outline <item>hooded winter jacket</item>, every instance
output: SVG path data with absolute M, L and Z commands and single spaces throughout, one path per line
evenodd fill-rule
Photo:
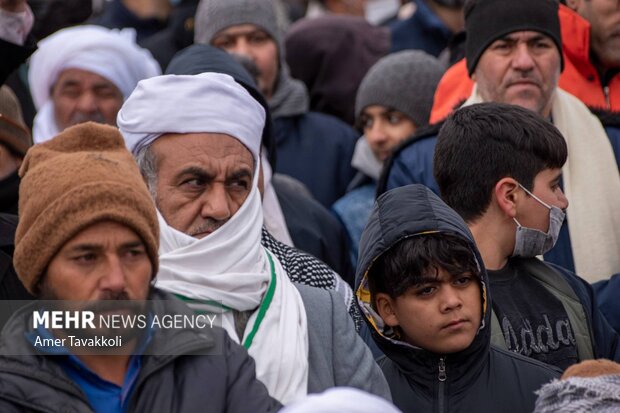
M 356 294 L 372 336 L 386 356 L 378 360 L 390 387 L 394 404 L 404 412 L 496 412 L 511 413 L 532 412 L 537 397 L 534 392 L 544 384 L 559 376 L 559 371 L 552 367 L 528 358 L 496 348 L 490 344 L 491 297 L 487 288 L 488 280 L 483 262 L 468 228 L 462 219 L 433 193 L 422 185 L 410 185 L 392 190 L 379 197 L 361 239 L 357 279 L 359 283 Z M 372 297 L 368 288 L 369 270 L 379 257 L 397 243 L 409 237 L 423 235 L 429 233 L 448 234 L 462 238 L 469 244 L 479 266 L 482 301 L 482 321 L 478 333 L 469 347 L 459 352 L 450 354 L 436 354 L 390 336 L 382 321 L 370 306 Z

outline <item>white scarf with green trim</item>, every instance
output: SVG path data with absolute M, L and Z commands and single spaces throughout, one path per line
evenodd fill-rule
M 159 269 L 156 286 L 166 291 L 182 296 L 190 302 L 219 313 L 223 307 L 222 325 L 234 341 L 239 343 L 231 309 L 242 311 L 254 310 L 248 322 L 241 342 L 255 361 L 257 378 L 265 384 L 271 396 L 285 404 L 307 395 L 308 369 L 308 339 L 305 307 L 298 291 L 289 279 L 278 260 L 261 246 L 261 230 L 263 223 L 263 215 L 256 174 L 252 190 L 242 206 L 227 223 L 203 239 L 196 239 L 170 227 L 159 213 L 160 232 Z

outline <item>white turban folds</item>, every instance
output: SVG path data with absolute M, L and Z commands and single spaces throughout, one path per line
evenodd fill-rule
M 97 26 L 86 25 L 62 29 L 39 42 L 38 49 L 31 58 L 29 73 L 29 83 L 34 104 L 39 112 L 35 120 L 34 131 L 35 144 L 49 139 L 59 132 L 55 122 L 50 93 L 61 72 L 69 68 L 81 69 L 92 72 L 105 78 L 117 86 L 125 98 L 129 96 L 139 81 L 160 74 L 162 70 L 149 51 L 138 46 L 135 42 L 135 33 L 134 29 L 112 30 Z
M 217 73 L 204 73 L 197 75 L 166 75 L 140 81 L 135 90 L 126 101 L 118 114 L 117 123 L 129 150 L 136 154 L 140 148 L 147 146 L 160 136 L 167 133 L 220 133 L 232 136 L 245 145 L 252 154 L 255 161 L 258 165 L 262 134 L 265 123 L 265 110 L 250 94 L 229 75 Z

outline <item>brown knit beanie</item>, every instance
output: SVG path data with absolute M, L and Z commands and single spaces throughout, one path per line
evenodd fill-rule
M 587 360 L 571 366 L 565 371 L 561 378 L 562 379 L 566 379 L 570 377 L 595 377 L 607 375 L 620 375 L 620 364 L 617 363 L 610 360 L 602 359 L 597 359 L 595 360 Z
M 31 145 L 31 135 L 23 119 L 20 105 L 16 96 L 8 86 L 4 85 L 0 89 L 0 142 L 17 154 L 25 156 L 26 152 Z
M 132 229 L 142 238 L 153 267 L 153 276 L 157 273 L 158 261 L 159 229 L 155 206 L 134 160 L 126 148 L 120 132 L 115 127 L 89 122 L 68 128 L 51 140 L 34 146 L 29 150 L 20 169 L 19 220 L 15 240 L 14 264 L 17 274 L 28 291 L 34 295 L 38 293 L 36 287 L 51 261 L 64 244 L 84 229 L 96 223 L 109 220 L 117 222 Z

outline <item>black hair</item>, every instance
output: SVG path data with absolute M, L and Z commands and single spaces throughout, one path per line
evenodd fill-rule
M 402 295 L 410 288 L 421 284 L 426 277 L 438 275 L 439 269 L 443 269 L 452 275 L 470 274 L 476 277 L 480 277 L 480 271 L 474 254 L 467 242 L 462 238 L 454 235 L 443 233 L 433 233 L 413 236 L 403 239 L 390 248 L 374 261 L 369 270 L 368 279 L 371 296 L 375 297 L 377 293 L 386 293 L 393 299 Z
M 484 214 L 490 203 L 494 187 L 499 180 L 506 177 L 512 177 L 529 190 L 533 190 L 534 177 L 544 169 L 561 168 L 567 160 L 567 147 L 564 138 L 551 123 L 532 111 L 517 106 L 499 103 L 483 103 L 461 108 L 449 117 L 439 131 L 434 157 L 434 176 L 439 186 L 441 195 L 444 201 L 468 222 L 472 222 Z

